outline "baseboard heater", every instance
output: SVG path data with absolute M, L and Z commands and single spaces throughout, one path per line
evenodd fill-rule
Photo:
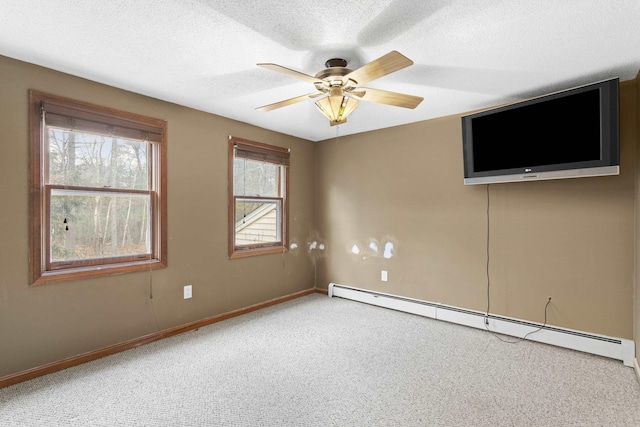
M 441 304 L 332 283 L 330 283 L 328 289 L 328 297 L 338 297 L 405 312 L 476 328 L 486 330 L 485 321 L 486 313 Z M 634 367 L 635 351 L 635 345 L 633 340 L 616 338 L 546 325 L 541 330 L 528 336 L 527 340 L 539 342 L 620 360 L 627 366 Z M 537 330 L 543 325 L 535 323 L 507 317 L 489 314 L 488 319 L 488 327 L 492 332 L 517 337 L 523 337 L 528 333 Z

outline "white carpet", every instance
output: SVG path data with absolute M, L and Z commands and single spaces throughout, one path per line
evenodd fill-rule
M 0 390 L 0 426 L 425 426 L 640 426 L 640 387 L 633 371 L 618 361 L 532 342 L 505 344 L 487 332 L 345 300 L 315 294 L 255 312 Z

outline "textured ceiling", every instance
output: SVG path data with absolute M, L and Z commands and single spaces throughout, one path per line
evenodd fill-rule
M 613 77 L 628 80 L 634 78 L 640 68 L 640 0 L 409 0 L 293 1 L 269 0 L 47 0 L 1 0 L 0 5 L 0 54 L 124 89 L 315 141 L 429 119 L 530 97 Z M 311 75 L 324 68 L 324 61 L 338 56 L 347 60 L 349 69 L 355 69 L 395 49 L 414 61 L 414 65 L 366 84 L 370 87 L 420 96 L 425 100 L 413 110 L 362 101 L 344 125 L 332 127 L 310 100 L 269 112 L 257 112 L 254 108 L 315 91 L 312 84 L 255 66 L 262 62 L 275 63 Z

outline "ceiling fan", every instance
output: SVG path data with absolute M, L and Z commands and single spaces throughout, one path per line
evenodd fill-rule
M 256 110 L 265 112 L 310 99 L 328 95 L 316 101 L 316 105 L 319 109 L 330 121 L 331 126 L 338 125 L 346 122 L 348 115 L 356 109 L 360 100 L 413 109 L 417 107 L 422 101 L 422 97 L 359 86 L 414 64 L 413 61 L 396 51 L 392 51 L 368 63 L 354 71 L 347 68 L 347 61 L 340 58 L 330 59 L 325 62 L 326 69 L 319 71 L 314 77 L 273 63 L 257 63 L 258 66 L 290 76 L 306 82 L 312 83 L 317 91 L 311 93 L 256 108 Z

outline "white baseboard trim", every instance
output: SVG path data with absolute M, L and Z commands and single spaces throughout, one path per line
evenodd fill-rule
M 338 297 L 396 310 L 476 328 L 486 330 L 485 323 L 486 313 L 441 304 L 337 284 L 330 283 L 328 289 L 328 297 Z M 631 340 L 605 336 L 549 325 L 545 325 L 541 330 L 528 336 L 527 340 L 549 344 L 610 358 L 621 360 L 625 366 L 635 367 L 640 379 L 640 369 L 635 358 L 635 343 Z M 488 319 L 490 331 L 516 337 L 523 337 L 527 334 L 540 328 L 542 324 L 497 315 L 489 314 Z

